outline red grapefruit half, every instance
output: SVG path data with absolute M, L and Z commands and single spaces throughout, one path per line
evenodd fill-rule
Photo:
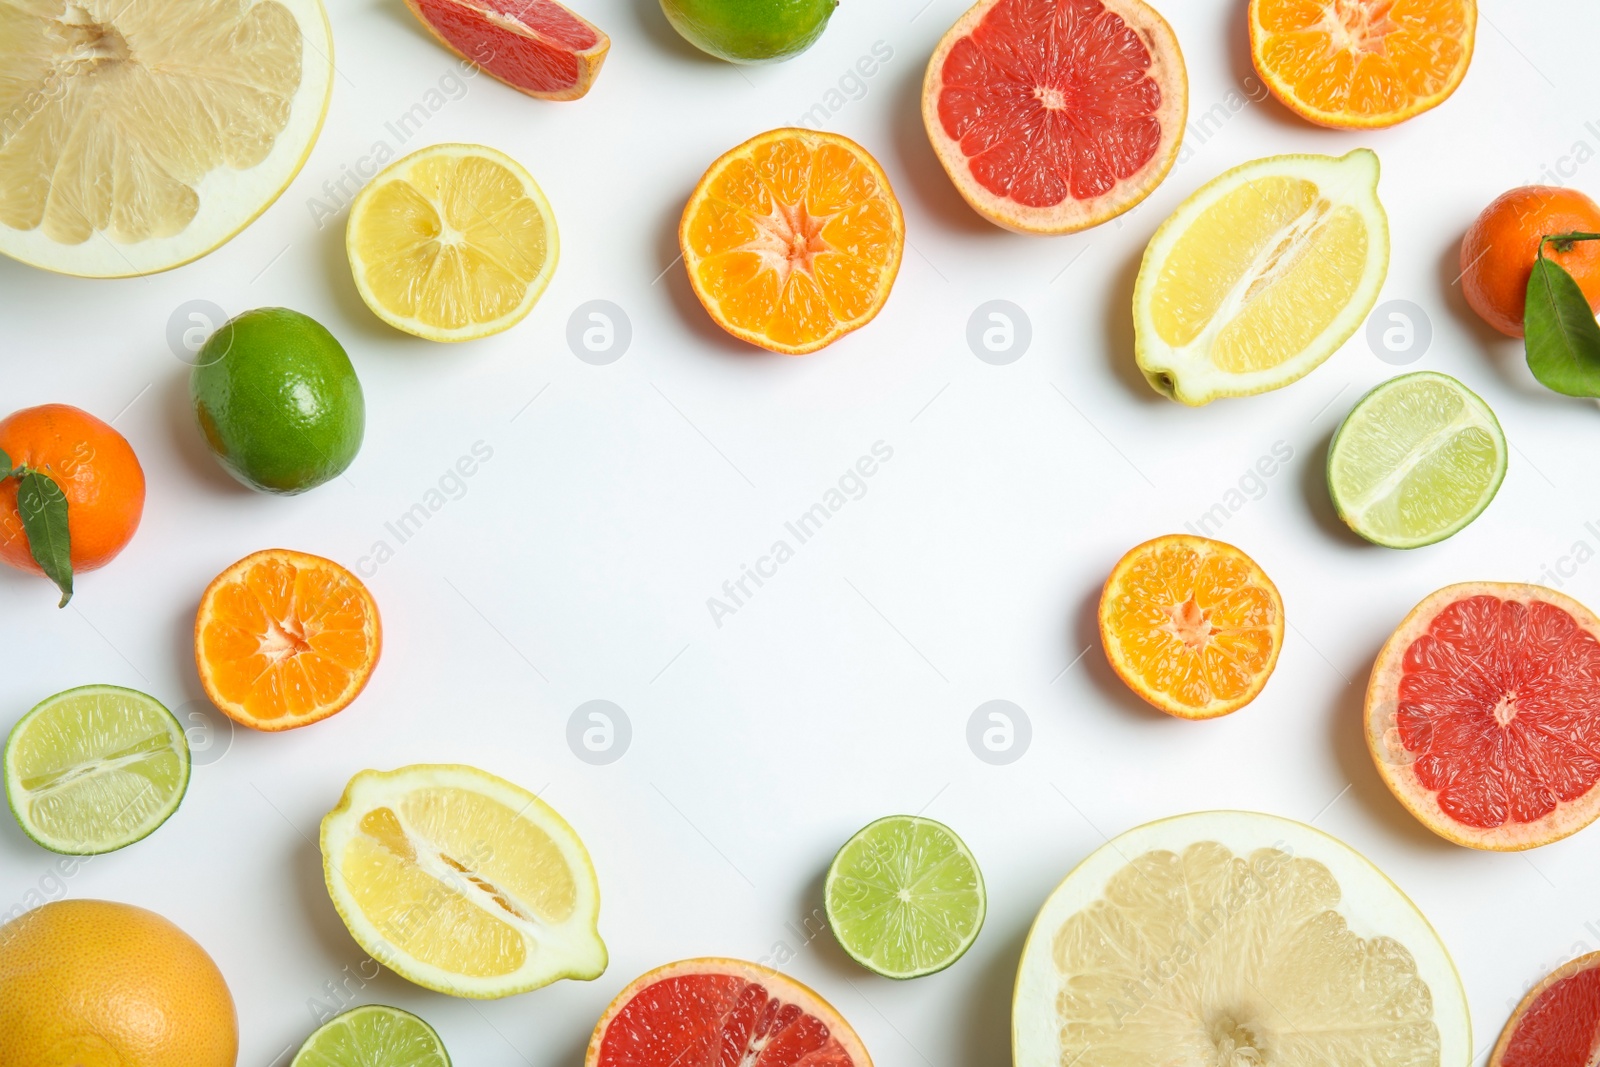
M 1489 1060 L 1488 1067 L 1592 1067 L 1600 1058 L 1600 952 L 1573 960 L 1554 971 L 1533 988 L 1513 1012 Z
M 935 151 L 960 193 L 976 211 L 1000 226 L 1031 234 L 1069 234 L 1104 222 L 1136 206 L 1165 178 L 1178 155 L 1187 113 L 1187 74 L 1177 39 L 1164 19 L 1142 0 L 979 0 L 944 36 L 930 60 L 924 84 L 923 118 Z
M 1486 850 L 1519 851 L 1543 845 L 1577 832 L 1600 816 L 1600 619 L 1578 602 L 1548 588 L 1529 584 L 1469 583 L 1444 587 L 1424 600 L 1407 617 L 1380 652 L 1369 683 L 1365 707 L 1366 740 L 1380 775 L 1402 804 L 1434 832 L 1458 844 Z
M 606 34 L 555 0 L 406 0 L 407 6 L 440 42 L 453 52 L 526 95 L 547 100 L 574 100 L 587 94 L 598 74 L 611 44 Z
M 585 1067 L 715 1067 L 732 1063 L 747 1067 L 871 1067 L 870 1057 L 849 1024 L 815 992 L 771 969 L 735 959 L 703 958 L 682 961 L 652 970 L 626 987 L 606 1009 L 589 1043 Z

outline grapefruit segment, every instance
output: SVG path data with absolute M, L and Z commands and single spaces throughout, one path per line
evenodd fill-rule
M 686 960 L 655 969 L 635 980 L 614 999 L 597 1025 L 588 1048 L 585 1067 L 707 1067 L 714 1064 L 738 1064 L 747 1067 L 871 1067 L 870 1057 L 849 1024 L 816 993 L 779 973 L 756 964 L 730 959 L 707 958 Z
M 1512 1014 L 1488 1062 L 1488 1067 L 1591 1067 L 1600 1053 L 1600 953 L 1593 953 L 1571 961 L 1551 973 L 1529 992 Z
M 1383 648 L 1373 670 L 1365 705 L 1367 742 L 1379 772 L 1401 803 L 1434 832 L 1461 845 L 1503 851 L 1531 849 L 1573 834 L 1600 816 L 1600 812 L 1600 620 L 1575 600 L 1542 586 L 1498 583 L 1467 583 L 1438 590 L 1412 611 Z
M 602 31 L 554 0 L 405 0 L 415 16 L 448 49 L 526 95 L 547 100 L 572 100 L 584 96 L 591 88 L 608 53 L 610 40 Z
M 1176 158 L 1187 113 L 1187 74 L 1176 38 L 1162 17 L 1141 0 L 980 0 L 945 35 L 931 58 L 924 83 L 923 118 L 936 154 L 969 205 L 994 223 L 1021 232 L 1051 234 L 1074 232 L 1100 223 L 1133 208 L 1163 180 Z

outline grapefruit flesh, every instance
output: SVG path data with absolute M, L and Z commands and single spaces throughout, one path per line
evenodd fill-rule
M 1488 1067 L 1592 1067 L 1600 1050 L 1600 952 L 1576 959 L 1556 970 L 1535 986 L 1513 1012 L 1490 1058 Z
M 1187 111 L 1187 77 L 1177 40 L 1163 18 L 1141 0 L 980 0 L 944 37 L 930 61 L 924 88 L 924 118 L 934 149 L 959 190 L 975 210 L 999 225 L 1029 233 L 1067 233 L 1101 223 L 1135 206 L 1161 182 L 1176 159 Z
M 609 38 L 599 29 L 554 0 L 406 0 L 413 13 L 449 49 L 526 95 L 549 100 L 572 100 L 588 93 L 609 49 Z
M 1365 704 L 1368 743 L 1380 773 L 1399 800 L 1433 831 L 1457 843 L 1490 850 L 1523 850 L 1576 833 L 1600 813 L 1600 619 L 1578 602 L 1545 587 L 1518 584 L 1470 583 L 1436 591 L 1412 612 L 1379 654 Z
M 745 1067 L 872 1067 L 864 1047 L 847 1022 L 814 992 L 772 970 L 748 962 L 726 959 L 695 959 L 672 964 L 647 973 L 624 989 L 606 1010 L 592 1037 L 584 1067 L 713 1067 L 717 1064 L 739 1064 Z

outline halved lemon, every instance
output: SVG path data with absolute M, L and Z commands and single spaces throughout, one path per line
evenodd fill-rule
M 1156 232 L 1146 251 L 1136 284 L 1133 303 L 1137 363 L 1154 389 L 1187 405 L 1202 405 L 1219 397 L 1251 395 L 1288 385 L 1322 364 L 1360 327 L 1376 300 L 1388 269 L 1389 237 L 1386 216 L 1377 196 L 1379 162 L 1371 150 L 1359 149 L 1344 156 L 1284 155 L 1249 162 L 1216 178 L 1186 200 Z
M 480 770 L 461 765 L 418 765 L 387 772 L 364 770 L 351 779 L 340 802 L 322 821 L 321 840 L 325 880 L 333 903 L 355 940 L 376 960 L 420 986 L 459 997 L 492 999 L 532 990 L 564 978 L 591 980 L 605 971 L 608 953 L 597 931 L 599 892 L 595 872 L 583 843 L 563 818 L 531 792 Z
M 332 37 L 321 0 L 8 0 L 0 3 L 0 253 L 45 269 L 87 277 L 122 277 L 164 271 L 203 256 L 236 235 L 278 197 L 302 167 L 320 131 L 332 88 Z
M 548 286 L 559 259 L 559 239 L 553 211 L 537 183 L 519 163 L 495 149 L 468 144 L 442 144 L 426 148 L 393 163 L 369 183 L 353 202 L 347 227 L 346 249 L 358 291 L 376 316 L 400 330 L 434 341 L 466 341 L 502 332 L 524 319 Z

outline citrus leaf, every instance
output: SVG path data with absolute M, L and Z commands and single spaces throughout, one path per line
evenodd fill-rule
M 1526 293 L 1525 330 L 1526 358 L 1531 371 L 1542 384 L 1556 392 L 1575 397 L 1600 397 L 1600 327 L 1586 297 L 1570 273 L 1557 263 L 1541 256 L 1535 262 Z
M 9 455 L 2 449 L 0 449 L 0 481 L 10 477 L 18 472 L 12 465 Z
M 20 477 L 18 492 L 18 507 L 32 556 L 44 572 L 63 592 L 59 607 L 65 607 L 73 595 L 73 578 L 70 555 L 70 537 L 68 525 L 68 502 L 59 485 L 45 473 L 29 470 Z

